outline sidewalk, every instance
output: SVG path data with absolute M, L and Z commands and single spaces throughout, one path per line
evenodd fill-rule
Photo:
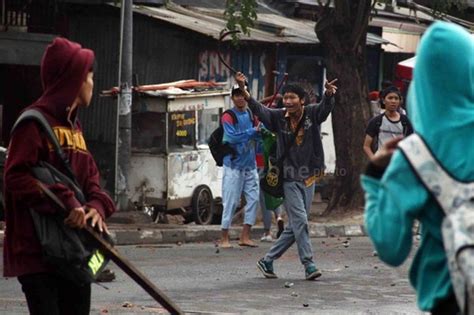
M 140 213 L 122 213 L 118 212 L 112 216 L 108 223 L 113 237 L 117 245 L 154 244 L 171 244 L 195 242 L 216 242 L 220 239 L 221 233 L 220 225 L 197 225 L 193 223 L 187 224 L 154 224 L 149 217 Z M 338 220 L 330 219 L 320 216 L 326 207 L 325 203 L 315 196 L 310 213 L 310 223 L 309 230 L 311 238 L 324 237 L 344 237 L 365 236 L 366 234 L 363 225 L 362 214 Z M 252 227 L 252 238 L 258 243 L 264 231 L 261 221 L 258 217 L 262 215 L 259 211 L 256 225 Z M 241 230 L 240 224 L 235 224 L 230 228 L 229 233 L 231 240 L 238 240 Z M 272 234 L 275 238 L 276 232 L 276 225 L 272 225 Z M 285 225 L 287 221 L 285 217 Z
M 108 226 L 116 245 L 166 244 L 179 244 L 193 242 L 216 242 L 220 237 L 220 225 L 197 225 L 193 223 L 187 224 L 158 224 L 152 223 L 150 218 L 138 212 L 117 212 L 108 221 Z M 314 202 L 311 212 L 309 230 L 311 238 L 326 237 L 345 237 L 366 236 L 362 221 L 362 215 L 358 215 L 352 218 L 336 221 L 317 217 L 324 205 L 322 202 Z M 252 238 L 258 242 L 264 231 L 260 222 L 252 228 Z M 237 240 L 241 231 L 240 225 L 236 225 L 229 230 L 230 240 Z M 3 226 L 0 224 L 0 244 L 3 244 Z M 272 234 L 276 236 L 276 226 L 272 226 Z
M 134 224 L 130 225 L 118 224 L 111 224 L 109 228 L 117 245 L 157 244 L 161 244 L 197 242 L 210 242 L 217 241 L 220 237 L 221 230 L 219 225 L 204 226 L 200 226 L 192 224 L 187 225 L 155 224 Z M 362 225 L 342 225 L 310 223 L 309 231 L 312 238 L 321 237 L 345 237 L 364 236 L 366 235 Z M 252 229 L 252 236 L 254 240 L 258 241 L 263 234 L 263 226 L 254 226 Z M 241 229 L 240 227 L 232 227 L 229 231 L 230 239 L 234 240 L 238 239 Z M 277 231 L 273 231 L 274 236 Z

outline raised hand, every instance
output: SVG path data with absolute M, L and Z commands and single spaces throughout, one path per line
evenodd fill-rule
M 371 162 L 375 165 L 379 167 L 383 168 L 387 167 L 390 161 L 393 154 L 397 148 L 398 142 L 399 142 L 404 138 L 402 137 L 398 137 L 391 139 L 385 143 L 384 144 L 376 153 L 371 159 Z
M 324 86 L 325 88 L 325 92 L 326 96 L 332 96 L 336 93 L 337 89 L 337 86 L 335 85 L 335 81 L 336 83 L 338 79 L 337 78 L 329 82 L 327 79 Z
M 235 79 L 241 90 L 244 91 L 245 89 L 246 76 L 242 73 L 241 72 L 237 72 L 235 75 Z

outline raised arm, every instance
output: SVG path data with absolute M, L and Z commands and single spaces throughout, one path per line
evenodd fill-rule
M 322 101 L 316 105 L 309 105 L 311 106 L 315 106 L 314 115 L 313 119 L 319 124 L 325 121 L 333 109 L 335 103 L 334 96 L 337 91 L 337 87 L 335 84 L 338 79 L 335 79 L 330 82 L 326 80 L 325 85 L 325 90 Z
M 309 106 L 312 106 L 316 107 L 313 113 L 315 121 L 319 124 L 323 123 L 327 118 L 332 111 L 334 107 L 335 101 L 334 102 L 334 97 L 330 96 L 329 97 L 325 95 L 322 100 L 319 104 L 311 105 Z
M 265 125 L 266 128 L 273 132 L 277 131 L 277 126 L 276 121 L 281 114 L 282 109 L 274 109 L 268 108 L 251 97 L 250 93 L 249 93 L 245 87 L 245 83 L 246 79 L 245 75 L 239 72 L 235 75 L 235 79 L 239 86 L 242 91 L 243 91 L 245 99 L 247 100 L 249 108 L 252 110 L 253 114 L 257 116 L 261 122 Z

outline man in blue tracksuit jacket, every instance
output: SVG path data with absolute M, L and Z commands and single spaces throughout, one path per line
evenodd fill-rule
M 234 104 L 232 110 L 237 121 L 235 121 L 231 114 L 226 113 L 222 116 L 221 121 L 224 129 L 223 142 L 228 144 L 235 150 L 235 154 L 225 156 L 223 162 L 222 198 L 223 202 L 223 210 L 221 226 L 222 236 L 220 247 L 227 248 L 231 247 L 229 240 L 229 230 L 234 212 L 239 205 L 242 193 L 244 194 L 246 202 L 244 213 L 244 225 L 240 237 L 239 246 L 245 246 L 256 247 L 255 243 L 250 238 L 250 233 L 251 227 L 255 224 L 256 218 L 259 195 L 259 181 L 255 158 L 255 140 L 259 135 L 259 125 L 254 126 L 253 117 L 247 107 L 247 103 L 239 86 L 234 86 L 231 93 L 231 98 Z

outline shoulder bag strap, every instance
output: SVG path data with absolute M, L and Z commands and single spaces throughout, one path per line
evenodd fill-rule
M 304 122 L 306 118 L 306 112 L 304 108 L 303 110 L 303 114 L 299 122 L 295 131 L 292 136 L 293 136 L 290 141 L 288 145 L 289 146 L 286 146 L 285 150 L 280 158 L 278 159 L 277 164 L 280 165 L 283 163 L 287 156 L 291 147 L 293 146 L 295 142 L 299 131 L 304 123 Z
M 30 119 L 36 121 L 42 128 L 46 133 L 48 139 L 52 142 L 53 148 L 55 152 L 62 162 L 68 176 L 74 183 L 78 187 L 80 187 L 77 182 L 75 175 L 70 166 L 70 162 L 60 145 L 56 136 L 49 123 L 44 116 L 40 111 L 34 109 L 30 109 L 23 112 L 17 120 L 11 130 L 12 135 L 19 124 L 23 121 Z

